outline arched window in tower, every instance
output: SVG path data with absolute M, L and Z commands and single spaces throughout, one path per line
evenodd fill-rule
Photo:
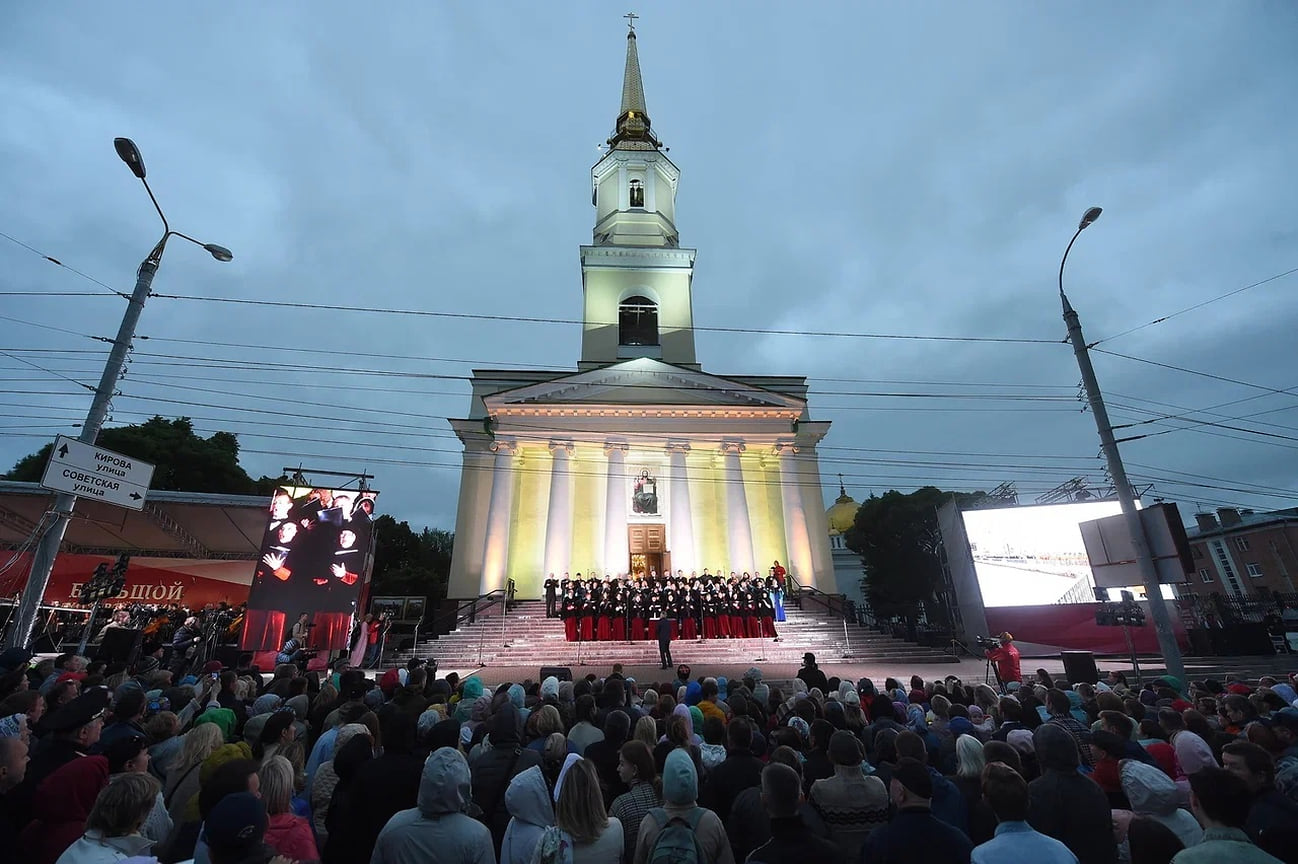
M 619 344 L 625 346 L 659 346 L 658 315 L 658 308 L 652 300 L 642 296 L 633 296 L 623 301 L 619 306 Z
M 632 179 L 629 184 L 630 207 L 636 208 L 640 208 L 644 207 L 644 188 L 642 182 L 637 179 Z

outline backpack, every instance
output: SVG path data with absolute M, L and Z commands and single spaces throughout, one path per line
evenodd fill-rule
M 706 864 L 707 859 L 696 835 L 696 830 L 704 812 L 703 808 L 696 806 L 687 817 L 677 816 L 669 816 L 664 808 L 654 808 L 649 811 L 658 824 L 660 829 L 648 858 L 648 864 Z

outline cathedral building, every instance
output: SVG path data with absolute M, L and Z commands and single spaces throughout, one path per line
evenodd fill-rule
M 455 540 L 448 599 L 468 599 L 514 582 L 519 598 L 539 598 L 547 574 L 597 576 L 656 571 L 767 573 L 777 560 L 801 585 L 837 592 L 816 447 L 829 431 L 830 423 L 810 418 L 805 377 L 713 374 L 703 371 L 696 354 L 692 293 L 696 250 L 680 246 L 675 205 L 680 173 L 653 129 L 645 99 L 633 25 L 627 36 L 623 89 L 614 132 L 591 174 L 595 221 L 591 245 L 580 247 L 584 318 L 580 358 L 575 370 L 474 370 L 469 414 L 450 423 L 464 446 Z

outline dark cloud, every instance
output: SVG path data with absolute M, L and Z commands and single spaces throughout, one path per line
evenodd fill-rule
M 1059 255 L 1084 207 L 1100 203 L 1106 213 L 1075 247 L 1066 285 L 1093 341 L 1296 266 L 1291 82 L 1298 76 L 1292 45 L 1298 14 L 1286 5 L 1097 4 L 1078 9 L 1003 3 L 917 9 L 851 4 L 716 6 L 667 2 L 642 11 L 640 44 L 650 116 L 683 171 L 678 205 L 682 242 L 699 249 L 694 305 L 699 324 L 760 329 L 1063 338 L 1055 284 Z M 236 251 L 228 266 L 180 245 L 169 250 L 156 282 L 158 292 L 574 319 L 581 313 L 576 246 L 590 239 L 589 168 L 615 117 L 622 62 L 622 22 L 603 5 L 406 4 L 375 11 L 329 2 L 196 10 L 163 4 L 14 11 L 0 37 L 0 198 L 8 203 L 0 229 L 122 290 L 159 231 L 145 196 L 109 146 L 117 134 L 136 138 L 173 225 Z M 147 308 L 116 420 L 153 412 L 215 418 L 197 425 L 241 432 L 252 472 L 276 472 L 296 451 L 378 474 L 388 508 L 414 523 L 452 527 L 458 478 L 456 443 L 441 418 L 466 412 L 467 384 L 408 375 L 461 374 L 488 363 L 573 365 L 580 347 L 576 327 L 250 308 L 156 299 Z M 1079 376 L 1067 345 L 976 344 L 700 332 L 700 357 L 709 370 L 813 375 L 815 413 L 836 423 L 822 457 L 826 479 L 842 470 L 853 493 L 932 482 L 969 488 L 1017 480 L 1026 498 L 1078 473 L 1102 479 L 1093 422 L 1073 398 Z M 1296 273 L 1100 347 L 1279 389 L 1292 387 Z M 1298 483 L 1298 442 L 1203 426 L 1125 444 L 1133 474 L 1184 505 L 1287 506 Z M 1119 424 L 1258 395 L 1197 418 L 1298 439 L 1298 400 L 1100 354 L 1094 359 Z M 85 399 L 66 384 L 1 356 L 5 389 L 72 394 L 4 393 L 0 463 L 10 464 L 84 411 Z M 115 298 L 2 297 L 3 314 L 90 334 L 111 335 L 122 306 Z M 95 287 L 0 239 L 0 290 L 85 291 Z M 0 347 L 102 349 L 102 343 L 0 321 Z M 100 355 L 22 355 L 92 381 Z M 1056 401 L 874 398 L 883 392 L 1054 396 Z M 390 370 L 393 375 L 325 378 L 265 362 Z M 231 412 L 229 406 L 315 415 L 302 429 L 256 425 L 294 418 Z M 161 337 L 317 349 L 329 355 L 160 341 Z M 188 362 L 148 354 L 197 356 L 219 368 L 161 365 Z M 376 355 L 456 358 L 465 362 L 423 362 Z

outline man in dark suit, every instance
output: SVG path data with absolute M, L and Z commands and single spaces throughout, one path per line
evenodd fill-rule
M 671 654 L 672 629 L 675 623 L 674 614 L 664 608 L 657 624 L 657 632 L 660 654 L 661 669 L 669 669 L 673 665 Z

